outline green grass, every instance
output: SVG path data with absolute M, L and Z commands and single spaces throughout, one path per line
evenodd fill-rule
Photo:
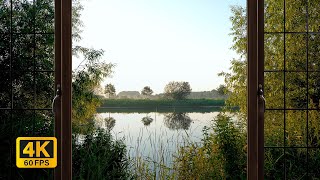
M 101 108 L 106 107 L 110 108 L 111 107 L 136 107 L 134 108 L 141 107 L 145 108 L 148 107 L 148 108 L 155 107 L 196 107 L 205 106 L 220 107 L 225 106 L 225 100 L 219 99 L 189 99 L 181 100 L 161 99 L 152 99 L 154 100 L 146 99 L 104 99 Z

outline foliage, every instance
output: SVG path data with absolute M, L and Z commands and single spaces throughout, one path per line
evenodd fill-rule
M 173 81 L 171 82 L 170 82 L 165 86 L 164 91 L 165 96 L 173 99 L 180 100 L 184 99 L 190 94 L 192 89 L 191 88 L 189 82 L 179 82 Z
M 148 86 L 146 86 L 142 89 L 141 94 L 144 95 L 149 96 L 153 94 L 153 90 Z
M 115 96 L 116 94 L 116 90 L 114 85 L 109 83 L 109 85 L 108 83 L 105 87 L 104 93 L 109 95 L 110 96 Z
M 151 99 L 153 100 L 147 99 L 105 99 L 102 104 L 101 107 L 130 107 L 132 108 L 137 107 L 150 108 L 154 108 L 159 107 L 157 108 L 172 107 L 190 107 L 209 106 L 224 106 L 224 100 L 206 99 L 186 99 L 182 100 L 166 99 Z
M 174 168 L 176 169 L 179 179 L 246 179 L 246 171 L 245 169 L 246 165 L 245 142 L 245 134 L 242 125 L 238 125 L 228 116 L 224 114 L 219 114 L 214 120 L 211 128 L 206 127 L 203 131 L 204 137 L 202 140 L 202 145 L 193 144 L 180 148 L 180 149 L 176 158 Z
M 219 85 L 218 89 L 217 87 L 217 91 L 220 95 L 224 95 L 228 94 L 228 90 L 226 86 L 221 84 L 222 85 Z
M 110 179 L 127 179 L 131 176 L 128 170 L 130 163 L 126 155 L 126 148 L 124 143 L 120 140 L 113 140 L 110 132 L 101 129 L 97 129 L 97 130 L 88 134 L 84 136 L 83 142 L 77 142 L 78 137 L 74 136 L 73 139 L 73 179 L 94 179 L 98 180 L 107 178 Z

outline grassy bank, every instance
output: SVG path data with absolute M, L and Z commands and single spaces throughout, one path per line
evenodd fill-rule
M 149 108 L 154 107 L 154 108 L 159 107 L 199 107 L 204 106 L 221 107 L 225 105 L 225 100 L 211 99 L 189 99 L 181 100 L 161 99 L 111 99 L 107 99 L 103 100 L 103 103 L 100 108 L 123 107 L 145 108 Z
M 103 113 L 107 112 L 114 113 L 147 113 L 154 112 L 165 113 L 180 112 L 184 113 L 193 112 L 205 113 L 212 112 L 220 112 L 222 109 L 222 107 L 217 107 L 208 106 L 204 107 L 199 107 L 201 108 L 193 107 L 158 107 L 160 108 L 154 107 L 116 107 L 98 108 L 96 109 L 97 113 Z

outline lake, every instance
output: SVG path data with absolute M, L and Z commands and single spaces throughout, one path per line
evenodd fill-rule
M 124 141 L 127 146 L 129 157 L 142 157 L 151 161 L 161 162 L 167 165 L 172 164 L 172 155 L 177 152 L 178 148 L 189 143 L 201 143 L 202 131 L 205 126 L 209 127 L 215 116 L 219 113 L 216 108 L 211 108 L 212 112 L 208 111 L 208 107 L 204 107 L 191 110 L 190 108 L 186 111 L 183 109 L 176 108 L 164 109 L 157 109 L 144 111 L 140 109 L 135 112 L 131 109 L 126 112 L 125 109 L 118 109 L 117 113 L 115 109 L 100 109 L 96 115 L 96 124 L 103 128 L 110 128 L 113 135 L 116 139 L 124 138 Z

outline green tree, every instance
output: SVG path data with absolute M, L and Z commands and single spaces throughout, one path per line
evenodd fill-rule
M 165 86 L 164 91 L 165 96 L 174 99 L 179 100 L 186 99 L 186 97 L 190 94 L 192 90 L 190 86 L 189 82 L 179 82 L 174 81 L 170 82 Z
M 111 97 L 116 95 L 116 90 L 114 85 L 109 83 L 109 85 L 108 83 L 105 87 L 105 91 L 104 89 L 105 94 L 108 94 L 110 98 Z
M 221 95 L 225 95 L 229 92 L 228 91 L 225 85 L 218 85 L 220 86 L 216 89 L 219 94 Z
M 142 95 L 149 96 L 153 94 L 153 90 L 148 86 L 146 86 L 142 89 L 141 93 Z

